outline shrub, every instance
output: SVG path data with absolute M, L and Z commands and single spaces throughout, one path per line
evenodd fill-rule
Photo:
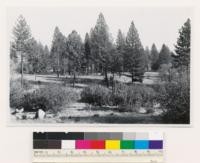
M 189 123 L 190 119 L 190 90 L 189 83 L 185 82 L 180 82 L 178 83 L 169 83 L 165 84 L 165 90 L 161 92 L 160 91 L 159 98 L 158 98 L 160 103 L 163 108 L 163 113 L 162 118 L 165 123 Z
M 126 104 L 126 100 L 128 96 L 128 88 L 130 88 L 126 85 L 121 83 L 117 83 L 115 86 L 114 92 L 112 94 L 111 98 L 113 105 L 124 105 Z
M 23 101 L 24 95 L 27 91 L 31 89 L 32 87 L 29 81 L 24 79 L 23 82 L 23 88 L 21 84 L 21 79 L 15 79 L 15 80 L 11 78 L 10 83 L 10 107 L 13 108 L 17 108 L 21 107 L 21 105 Z
M 10 106 L 11 108 L 20 107 L 20 105 L 21 105 L 24 93 L 24 89 L 22 89 L 21 84 L 18 80 L 11 80 L 10 83 Z
M 151 107 L 153 106 L 153 102 L 156 96 L 156 95 L 155 91 L 151 88 L 143 85 L 136 84 L 129 86 L 128 86 L 124 84 L 117 84 L 115 88 L 115 90 L 112 97 L 114 105 L 122 105 L 127 107 L 128 108 L 137 109 L 143 106 L 144 107 Z
M 110 103 L 110 93 L 111 91 L 106 87 L 99 85 L 94 85 L 84 88 L 82 92 L 81 93 L 81 97 L 82 101 L 93 105 L 103 106 L 104 105 L 109 105 Z
M 23 97 L 22 104 L 21 102 L 21 107 L 24 107 L 25 111 L 32 111 L 40 109 L 42 109 L 46 111 L 49 111 L 56 112 L 60 110 L 62 105 L 71 103 L 72 102 L 78 100 L 79 96 L 77 92 L 76 93 L 73 89 L 67 88 L 66 88 L 56 85 L 49 85 L 42 88 L 38 89 L 33 92 L 25 94 Z
M 35 92 L 29 93 L 24 94 L 22 101 L 21 106 L 22 107 L 26 110 L 24 111 L 37 111 L 39 109 L 43 109 L 44 111 L 48 110 L 49 107 L 50 109 L 49 103 L 47 99 L 37 92 L 33 91 Z
M 99 105 L 97 106 L 108 105 L 112 105 L 122 107 L 125 109 L 130 110 L 131 107 L 131 110 L 139 108 L 143 106 L 146 107 L 153 107 L 153 101 L 155 98 L 156 93 L 155 92 L 152 88 L 145 86 L 141 85 L 137 85 L 127 86 L 126 84 L 118 83 L 117 83 L 113 92 L 106 87 L 99 85 L 95 85 L 88 87 L 87 87 L 82 91 L 81 96 L 82 101 L 93 105 Z

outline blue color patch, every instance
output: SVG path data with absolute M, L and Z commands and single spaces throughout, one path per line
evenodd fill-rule
M 147 140 L 136 140 L 134 141 L 135 145 L 135 149 L 149 149 L 149 141 Z

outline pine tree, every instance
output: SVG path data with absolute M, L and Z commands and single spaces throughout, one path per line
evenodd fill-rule
M 112 76 L 110 76 L 110 82 L 112 87 L 112 91 L 114 91 L 115 85 L 115 74 L 117 74 L 118 73 L 121 77 L 121 74 L 123 70 L 123 59 L 122 54 L 118 50 L 116 46 L 117 45 L 113 45 L 112 50 L 110 52 L 110 64 L 109 69 L 112 74 Z
M 29 46 L 27 53 L 28 53 L 27 58 L 28 65 L 27 69 L 28 73 L 35 74 L 36 74 L 36 73 L 38 69 L 38 64 L 40 52 L 39 53 L 38 45 L 37 41 L 33 38 L 31 38 L 28 43 L 28 48 Z
M 13 29 L 13 33 L 14 39 L 11 45 L 13 49 L 11 50 L 14 50 L 17 57 L 19 57 L 20 55 L 21 61 L 21 84 L 23 88 L 23 79 L 24 63 L 24 57 L 26 57 L 27 51 L 27 46 L 29 39 L 30 41 L 31 35 L 30 28 L 27 23 L 25 19 L 22 15 L 20 15 L 17 20 L 16 25 Z M 13 51 L 12 52 L 13 54 Z
M 45 45 L 43 51 L 43 55 L 41 60 L 43 61 L 43 68 L 44 72 L 48 72 L 50 65 L 50 53 L 49 49 L 47 45 Z
M 49 63 L 49 51 L 47 46 L 44 47 L 41 42 L 37 42 L 33 37 L 31 40 L 30 38 L 28 45 L 28 49 L 27 54 L 28 52 L 27 59 L 27 72 L 35 74 L 35 80 L 36 78 L 36 74 L 38 73 L 42 73 L 47 72 L 47 67 Z
M 88 75 L 88 73 L 91 68 L 91 45 L 89 35 L 90 34 L 86 33 L 85 38 L 84 44 L 84 48 L 86 63 L 86 72 Z
M 110 59 L 109 53 L 112 48 L 112 44 L 109 35 L 108 27 L 106 23 L 106 22 L 102 13 L 100 13 L 95 26 L 93 30 L 91 32 L 91 51 L 93 60 L 95 63 L 95 64 L 99 66 L 99 69 L 103 69 L 102 70 L 104 73 L 107 86 L 109 86 L 108 77 L 109 61 L 109 57 Z
M 18 58 L 19 56 L 17 54 L 15 44 L 14 42 L 10 42 L 10 58 L 14 63 L 18 63 Z
M 171 58 L 171 53 L 169 48 L 164 44 L 163 43 L 161 50 L 159 54 L 158 63 L 160 69 L 161 65 L 165 64 L 169 64 L 171 59 L 170 56 Z
M 50 51 L 51 55 L 51 59 L 54 73 L 56 71 L 58 78 L 60 74 L 63 70 L 63 59 L 65 55 L 66 49 L 66 40 L 65 36 L 61 33 L 58 27 L 56 27 L 54 31 L 53 39 L 52 43 L 51 52 Z
M 121 72 L 125 70 L 124 66 L 125 67 L 124 59 L 126 44 L 125 36 L 123 35 L 120 29 L 119 28 L 117 37 L 116 42 L 116 48 L 118 55 L 118 59 L 120 62 L 118 64 L 119 68 L 119 72 Z
M 37 72 L 40 73 L 45 73 L 49 70 L 47 70 L 49 65 L 49 56 L 50 56 L 48 47 L 47 46 L 43 46 L 39 41 L 38 46 L 38 54 L 39 52 L 38 59 L 39 57 L 38 62 L 38 68 Z
M 179 36 L 177 40 L 177 44 L 175 45 L 175 49 L 176 55 L 174 55 L 174 58 L 173 56 L 175 63 L 176 67 L 183 67 L 181 68 L 186 67 L 188 69 L 189 69 L 190 63 L 190 36 L 191 30 L 190 19 L 188 19 L 184 24 L 180 30 L 179 31 Z
M 127 34 L 126 41 L 126 45 L 125 62 L 126 68 L 131 74 L 132 82 L 137 81 L 142 81 L 142 77 L 144 73 L 145 64 L 144 51 L 143 47 L 140 40 L 139 35 L 136 28 L 135 27 L 134 23 L 132 22 L 128 32 Z
M 151 68 L 153 71 L 157 71 L 159 67 L 158 61 L 159 55 L 158 51 L 155 44 L 153 44 L 151 48 L 151 52 L 150 56 L 151 62 Z
M 80 72 L 82 63 L 83 55 L 84 57 L 83 44 L 80 36 L 76 31 L 72 31 L 69 35 L 68 37 L 67 48 L 68 55 L 69 61 L 70 66 L 73 73 L 73 88 L 75 85 L 75 81 L 77 72 Z
M 112 50 L 110 52 L 110 70 L 113 75 L 113 79 L 114 81 L 114 77 L 115 73 L 119 73 L 117 74 L 121 75 L 123 63 L 123 59 L 121 55 L 115 46 L 113 46 Z
M 150 63 L 151 65 L 150 60 L 150 51 L 148 46 L 147 45 L 144 52 L 145 56 L 145 70 L 148 71 L 150 70 Z

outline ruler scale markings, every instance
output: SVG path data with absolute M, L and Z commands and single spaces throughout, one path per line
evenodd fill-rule
M 147 132 L 124 133 L 120 132 L 67 132 L 69 133 L 61 132 L 56 132 L 36 133 L 36 131 L 33 135 L 33 163 L 75 163 L 79 162 L 84 163 L 95 163 L 112 162 L 119 163 L 123 158 L 123 163 L 146 163 L 151 163 L 155 162 L 160 163 L 164 162 L 163 147 L 163 134 L 158 132 L 147 133 Z

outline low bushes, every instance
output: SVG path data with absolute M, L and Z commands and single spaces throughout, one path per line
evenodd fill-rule
M 190 119 L 190 90 L 189 83 L 185 82 L 179 82 L 177 83 L 168 83 L 164 85 L 164 89 L 160 92 L 159 93 L 158 100 L 162 107 L 164 112 L 163 111 L 162 119 L 164 123 L 189 123 Z
M 121 83 L 117 83 L 115 86 L 114 90 L 112 94 L 111 98 L 113 105 L 124 105 L 128 102 L 127 101 L 129 90 L 128 91 L 129 87 L 126 85 Z
M 168 83 L 157 85 L 149 86 L 141 85 L 137 84 L 128 86 L 124 84 L 120 83 L 116 84 L 116 85 L 112 92 L 109 88 L 98 85 L 95 85 L 85 88 L 81 94 L 81 99 L 85 102 L 94 105 L 103 106 L 101 105 L 113 106 L 117 106 L 123 111 L 135 111 L 142 107 L 146 108 L 148 113 L 152 113 L 154 108 L 153 104 L 155 103 L 159 104 L 162 111 L 160 117 L 163 123 L 172 123 L 170 124 L 179 123 L 189 123 L 190 119 L 190 87 L 188 82 L 184 82 L 172 83 Z
M 59 111 L 60 107 L 65 104 L 68 104 L 72 102 L 77 100 L 79 97 L 78 93 L 76 92 L 72 89 L 66 88 L 56 85 L 50 85 L 43 87 L 32 92 L 27 93 L 23 94 L 23 96 L 20 105 L 17 106 L 19 107 L 23 107 L 25 111 L 35 111 L 39 109 L 42 109 L 46 111 L 51 110 L 49 111 L 55 112 Z
M 19 80 L 11 80 L 10 83 L 10 106 L 11 108 L 16 107 L 17 107 L 17 108 L 21 105 L 24 93 L 24 90 L 21 86 L 21 82 L 20 84 Z
M 111 91 L 106 87 L 99 85 L 93 85 L 85 88 L 84 89 L 81 94 L 81 100 L 87 103 L 94 105 L 102 106 L 105 105 L 109 105 L 110 103 L 110 96 Z
M 156 96 L 156 92 L 151 88 L 143 85 L 136 85 L 136 84 L 128 86 L 123 84 L 118 84 L 117 86 L 116 84 L 115 90 L 112 96 L 113 101 L 114 105 L 119 105 L 124 106 L 128 109 L 135 110 L 139 109 L 141 107 L 153 107 L 153 101 L 154 101 Z
M 112 91 L 106 87 L 105 87 L 98 85 L 94 85 L 86 88 L 82 91 L 81 96 L 82 101 L 89 103 L 89 104 L 102 106 L 103 105 L 112 105 L 116 106 L 125 107 L 125 109 L 134 109 L 139 108 L 143 106 L 147 106 L 149 107 L 153 105 L 153 101 L 155 97 L 156 93 L 155 92 L 152 88 L 146 86 L 140 85 L 134 85 L 128 86 L 124 84 L 118 83 L 120 84 L 116 84 L 114 91 Z

